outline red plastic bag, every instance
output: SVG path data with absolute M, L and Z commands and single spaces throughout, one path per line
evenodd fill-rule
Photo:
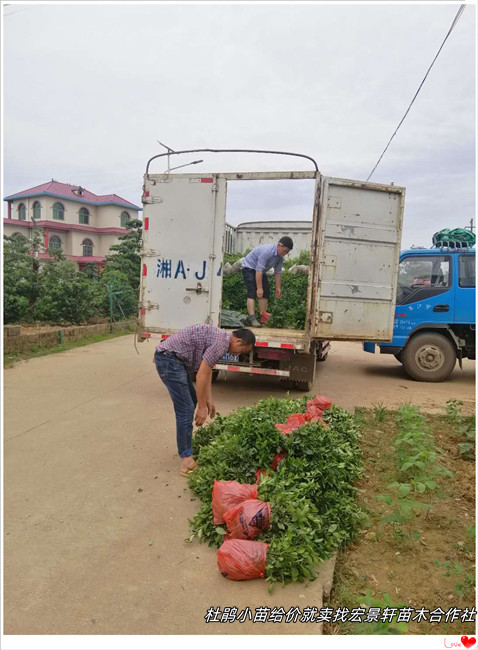
M 273 471 L 277 471 L 278 466 L 281 461 L 286 457 L 288 452 L 286 450 L 275 455 L 272 462 L 270 467 Z
M 306 421 L 304 415 L 300 413 L 295 413 L 297 414 L 293 414 L 287 418 L 286 422 L 292 426 L 294 430 L 295 429 L 303 425 Z
M 318 409 L 325 410 L 329 409 L 332 405 L 332 401 L 328 398 L 324 396 L 319 395 L 312 399 L 307 402 L 307 410 L 311 406 L 317 407 Z
M 282 432 L 285 435 L 290 434 L 294 430 L 306 423 L 306 420 L 303 414 L 297 413 L 287 417 L 286 424 L 274 424 L 275 428 Z
M 291 433 L 292 431 L 291 426 L 285 423 L 283 424 L 276 423 L 274 426 L 275 428 L 285 435 Z
M 245 580 L 264 577 L 268 544 L 261 542 L 246 540 L 231 539 L 224 541 L 218 550 L 217 557 L 218 567 L 222 575 L 227 578 L 233 580 Z
M 227 526 L 228 535 L 225 539 L 253 539 L 259 535 L 261 531 L 269 528 L 270 516 L 270 504 L 257 499 L 250 499 L 241 503 L 224 513 L 224 519 Z
M 262 312 L 260 315 L 261 323 L 264 324 L 271 318 L 271 314 L 267 312 Z
M 223 515 L 228 510 L 242 502 L 248 499 L 256 499 L 258 495 L 258 484 L 241 484 L 235 481 L 220 481 L 216 480 L 213 485 L 212 496 L 213 524 L 216 525 L 224 523 Z
M 322 414 L 323 414 L 323 410 L 312 404 L 312 405 L 308 406 L 306 411 L 305 418 L 308 421 L 321 418 Z

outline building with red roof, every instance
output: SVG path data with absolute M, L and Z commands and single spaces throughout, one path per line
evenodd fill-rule
M 33 227 L 40 227 L 44 233 L 44 242 L 45 252 L 39 255 L 45 258 L 49 257 L 46 249 L 60 248 L 68 259 L 77 262 L 80 268 L 88 263 L 103 264 L 111 246 L 117 242 L 119 236 L 128 233 L 125 224 L 131 219 L 137 219 L 141 208 L 115 194 L 97 195 L 82 187 L 52 180 L 46 183 L 3 198 L 8 204 L 8 215 L 4 220 L 4 234 L 11 235 L 19 233 L 29 237 Z

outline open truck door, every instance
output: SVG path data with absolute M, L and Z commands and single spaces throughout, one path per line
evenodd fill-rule
M 189 177 L 169 174 L 161 177 L 145 178 L 143 193 L 144 212 L 140 309 L 140 317 L 143 329 L 153 331 L 174 332 L 194 323 L 208 323 L 219 326 L 222 281 L 221 272 L 226 200 L 226 179 L 213 174 Z
M 308 293 L 308 328 L 310 337 L 333 340 L 362 340 L 390 341 L 393 337 L 393 330 L 405 188 L 336 178 L 322 177 L 317 188 L 311 251 L 311 266 Z
M 310 261 L 305 325 L 302 329 L 264 328 L 255 330 L 256 344 L 247 359 L 225 359 L 217 364 L 216 370 L 271 375 L 291 381 L 297 389 L 309 390 L 315 377 L 316 363 L 324 343 L 330 340 L 358 340 L 391 341 L 392 337 L 405 189 L 397 186 L 323 177 L 313 159 L 302 154 L 248 150 L 249 153 L 276 154 L 294 156 L 311 161 L 315 169 L 311 171 L 239 172 L 194 174 L 171 174 L 169 170 L 161 174 L 149 173 L 151 161 L 165 156 L 204 152 L 221 153 L 225 150 L 202 149 L 159 154 L 148 161 L 144 178 L 143 217 L 142 276 L 137 340 L 162 339 L 193 323 L 220 324 L 223 240 L 225 228 L 227 182 L 311 180 L 314 186 Z

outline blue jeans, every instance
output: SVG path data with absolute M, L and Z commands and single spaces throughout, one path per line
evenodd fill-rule
M 172 352 L 165 352 L 159 353 L 155 351 L 155 364 L 159 375 L 168 390 L 173 403 L 176 417 L 176 425 L 178 454 L 182 458 L 187 457 L 192 455 L 192 437 L 194 412 L 197 404 L 197 399 L 196 392 L 185 364 Z

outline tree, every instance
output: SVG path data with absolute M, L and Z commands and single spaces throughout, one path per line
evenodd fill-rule
M 99 284 L 93 282 L 84 274 L 78 270 L 74 262 L 63 259 L 52 259 L 43 263 L 40 275 L 39 294 L 33 312 L 35 319 L 40 321 L 81 323 L 96 315 L 99 307 L 103 301 L 103 291 Z
M 113 320 L 121 319 L 136 314 L 138 301 L 138 292 L 132 288 L 128 276 L 120 270 L 116 269 L 110 264 L 105 267 L 101 273 L 100 280 L 100 285 L 103 291 L 101 309 L 104 314 L 112 316 Z M 112 314 L 109 313 L 112 309 Z
M 27 317 L 33 294 L 34 274 L 31 255 L 31 241 L 19 233 L 11 236 L 4 236 L 4 251 L 3 278 L 4 300 L 4 323 L 9 323 L 23 320 Z
M 140 283 L 141 257 L 142 222 L 137 219 L 132 219 L 125 224 L 129 232 L 119 237 L 119 243 L 111 246 L 110 251 L 106 259 L 106 263 L 105 270 L 111 268 L 124 274 L 127 278 L 130 286 L 138 295 Z

